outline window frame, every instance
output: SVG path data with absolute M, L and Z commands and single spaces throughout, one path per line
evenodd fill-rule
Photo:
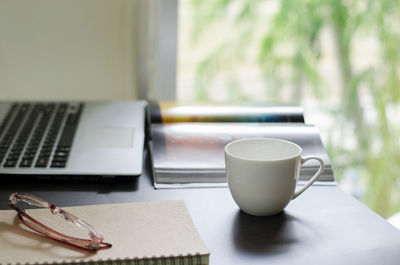
M 140 0 L 137 11 L 138 26 L 137 53 L 138 98 L 154 100 L 165 100 L 176 101 L 177 52 L 178 20 L 178 0 Z

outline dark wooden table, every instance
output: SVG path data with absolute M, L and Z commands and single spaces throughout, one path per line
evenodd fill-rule
M 242 213 L 235 204 L 227 188 L 209 188 L 154 190 L 152 183 L 148 159 L 146 154 L 144 174 L 127 183 L 76 183 L 65 181 L 48 182 L 44 181 L 24 182 L 16 180 L 2 184 L 0 188 L 0 209 L 9 209 L 7 202 L 9 194 L 16 191 L 32 193 L 60 206 L 167 200 L 184 200 L 200 234 L 211 252 L 210 264 L 226 265 L 239 264 L 385 264 L 400 264 L 400 232 L 380 217 L 356 200 L 344 193 L 337 186 L 313 186 L 289 205 L 283 213 L 272 217 L 255 217 Z

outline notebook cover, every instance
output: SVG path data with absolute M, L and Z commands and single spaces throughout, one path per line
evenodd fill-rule
M 143 264 L 161 264 L 167 260 L 178 260 L 190 264 L 194 263 L 208 264 L 209 251 L 203 242 L 195 227 L 183 201 L 161 201 L 153 202 L 114 204 L 69 207 L 62 208 L 89 223 L 104 236 L 105 241 L 113 244 L 112 248 L 92 253 L 87 253 L 46 238 L 39 235 L 23 225 L 15 218 L 16 214 L 15 210 L 0 210 L 0 264 L 41 264 L 48 263 L 67 264 L 97 262 L 116 261 L 134 261 Z M 26 211 L 32 215 L 40 214 L 48 209 L 35 209 Z M 63 221 L 57 215 L 51 221 L 55 225 Z M 196 257 L 189 261 L 188 257 Z M 76 229 L 72 225 L 70 229 Z

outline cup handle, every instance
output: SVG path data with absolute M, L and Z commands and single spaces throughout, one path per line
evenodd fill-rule
M 318 170 L 312 178 L 302 187 L 296 190 L 292 198 L 293 199 L 295 199 L 297 197 L 313 184 L 317 179 L 323 172 L 325 168 L 325 166 L 324 162 L 320 157 L 314 156 L 308 156 L 306 157 L 301 157 L 301 165 L 302 165 L 307 161 L 313 159 L 317 160 L 320 162 L 320 166 Z

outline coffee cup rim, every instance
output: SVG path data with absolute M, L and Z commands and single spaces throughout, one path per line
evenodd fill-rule
M 232 141 L 227 144 L 224 149 L 225 153 L 226 154 L 230 156 L 241 160 L 254 161 L 272 161 L 270 162 L 276 161 L 280 161 L 292 159 L 296 157 L 301 156 L 302 152 L 302 148 L 297 144 L 293 142 L 276 138 L 265 138 L 259 137 L 257 138 L 244 138 Z M 250 141 L 257 141 L 255 140 L 260 140 L 264 141 L 264 140 L 280 142 L 287 144 L 289 144 L 297 147 L 298 148 L 298 152 L 296 154 L 282 158 L 270 159 L 266 159 L 246 158 L 238 156 L 227 150 L 230 146 L 239 142 Z

